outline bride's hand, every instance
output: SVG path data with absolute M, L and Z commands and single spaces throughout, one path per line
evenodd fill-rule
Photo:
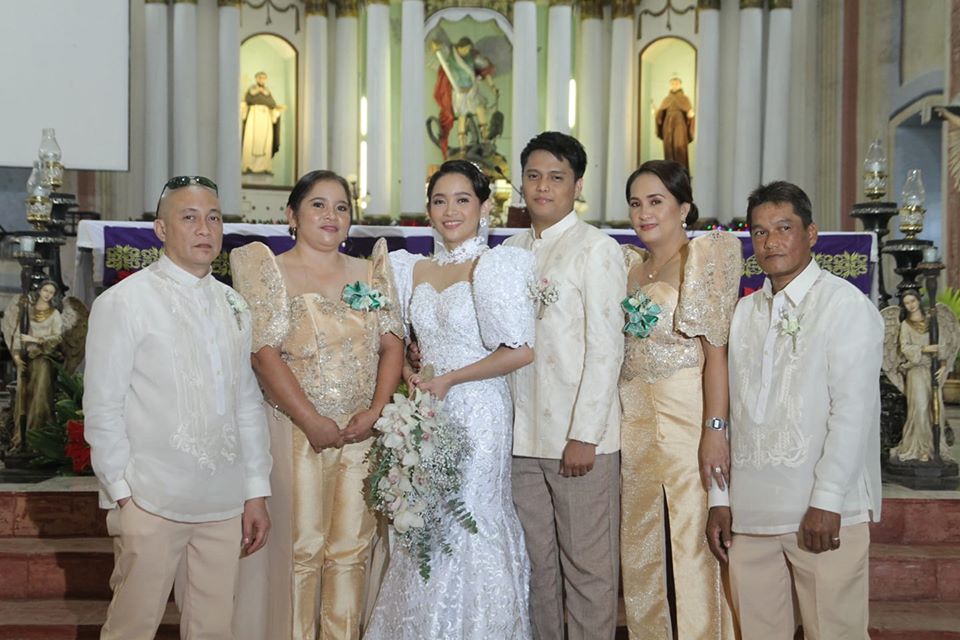
M 419 375 L 415 374 L 412 378 L 416 387 L 422 391 L 428 392 L 432 394 L 440 400 L 444 399 L 449 390 L 453 385 L 452 381 L 447 374 L 434 377 L 426 381 L 420 380 Z

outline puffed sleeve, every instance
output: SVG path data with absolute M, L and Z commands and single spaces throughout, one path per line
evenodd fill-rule
M 252 352 L 256 352 L 265 346 L 279 348 L 286 336 L 289 328 L 289 308 L 285 285 L 273 254 L 269 247 L 259 242 L 254 242 L 235 249 L 230 253 L 230 262 L 234 288 L 241 294 L 249 306 L 252 320 Z
M 412 291 L 413 270 L 415 265 L 423 256 L 411 253 L 405 250 L 399 250 L 389 253 L 389 260 L 393 275 L 398 310 L 404 333 L 404 338 L 408 338 L 410 334 L 409 325 L 409 307 Z
M 484 344 L 488 349 L 495 349 L 501 345 L 515 348 L 523 345 L 534 346 L 535 318 L 534 302 L 530 296 L 528 285 L 535 280 L 535 260 L 533 254 L 522 248 L 502 246 L 484 253 L 478 261 L 473 274 L 473 292 L 481 336 Z
M 380 291 L 386 299 L 386 305 L 376 312 L 379 326 L 380 334 L 392 333 L 403 340 L 404 334 L 396 287 L 385 239 L 381 238 L 376 242 L 371 256 L 372 268 L 371 287 Z
M 626 272 L 629 276 L 630 271 L 637 265 L 645 261 L 648 255 L 647 251 L 637 246 L 629 244 L 625 244 L 620 247 L 623 255 Z
M 718 231 L 693 239 L 690 243 L 675 319 L 675 328 L 688 337 L 703 336 L 714 346 L 726 345 L 733 311 L 737 301 L 742 270 L 742 245 L 740 240 L 730 233 Z

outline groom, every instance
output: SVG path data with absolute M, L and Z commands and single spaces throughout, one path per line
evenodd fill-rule
M 614 638 L 617 617 L 619 558 L 619 449 L 620 407 L 616 389 L 624 349 L 619 304 L 626 291 L 626 270 L 618 243 L 603 232 L 580 220 L 572 208 L 581 191 L 587 155 L 577 139 L 558 132 L 543 132 L 530 141 L 521 154 L 523 195 L 532 220 L 532 228 L 507 240 L 505 244 L 529 249 L 535 255 L 538 274 L 539 311 L 536 329 L 535 361 L 511 375 L 515 408 L 513 476 L 513 497 L 524 531 L 532 567 L 530 605 L 535 639 L 560 640 L 564 639 L 563 594 L 565 590 L 569 640 Z

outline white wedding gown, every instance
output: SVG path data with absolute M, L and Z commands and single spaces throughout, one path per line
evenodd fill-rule
M 446 537 L 453 551 L 448 555 L 436 552 L 431 559 L 431 575 L 428 583 L 420 578 L 418 560 L 397 545 L 391 551 L 390 562 L 364 639 L 369 640 L 441 640 L 473 639 L 506 640 L 531 638 L 528 610 L 529 566 L 522 529 L 513 504 L 511 491 L 512 403 L 506 379 L 501 377 L 453 386 L 443 402 L 449 420 L 462 425 L 474 449 L 463 470 L 462 498 L 480 530 L 475 535 L 448 519 Z M 459 282 L 439 292 L 426 282 L 412 288 L 413 265 L 423 257 L 401 251 L 390 254 L 405 322 L 412 326 L 422 352 L 422 362 L 434 365 L 437 376 L 483 359 L 500 346 L 534 345 L 534 310 L 526 286 L 535 273 L 533 255 L 522 249 L 502 247 L 484 252 L 475 266 L 472 282 Z

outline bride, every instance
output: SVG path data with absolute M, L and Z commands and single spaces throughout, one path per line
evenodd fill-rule
M 457 160 L 445 162 L 428 183 L 428 215 L 442 241 L 432 259 L 402 251 L 390 253 L 404 322 L 416 335 L 424 364 L 432 365 L 437 375 L 428 380 L 409 370 L 404 371 L 409 384 L 443 399 L 447 419 L 460 424 L 471 443 L 472 454 L 463 468 L 462 499 L 479 526 L 474 535 L 450 519 L 444 535 L 453 553 L 435 553 L 431 558 L 431 575 L 427 583 L 420 577 L 417 557 L 396 545 L 365 636 L 367 640 L 474 638 L 514 639 L 531 637 L 528 610 L 529 565 L 522 530 L 511 498 L 512 402 L 505 375 L 533 361 L 534 309 L 526 287 L 534 275 L 534 256 L 525 250 L 506 247 L 488 250 L 484 233 L 491 204 L 489 181 L 472 162 Z

